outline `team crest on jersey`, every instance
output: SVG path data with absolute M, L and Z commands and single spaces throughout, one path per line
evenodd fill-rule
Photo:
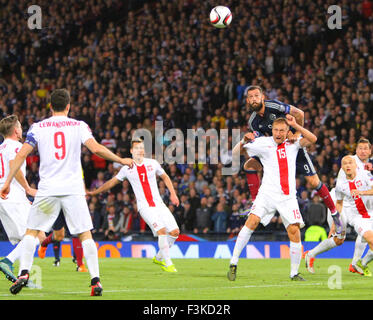
M 269 118 L 272 120 L 275 120 L 276 119 L 276 115 L 274 114 L 270 114 Z
M 358 188 L 362 187 L 362 183 L 359 179 L 357 182 L 356 180 L 356 187 Z
M 147 167 L 147 171 L 153 171 L 153 169 L 152 165 L 148 165 Z

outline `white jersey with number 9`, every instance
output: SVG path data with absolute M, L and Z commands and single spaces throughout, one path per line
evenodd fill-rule
M 40 156 L 40 167 L 39 171 L 40 179 L 38 186 L 37 196 L 83 195 L 85 194 L 84 182 L 82 178 L 81 161 L 81 144 L 84 144 L 88 139 L 93 138 L 92 133 L 89 127 L 85 122 L 62 116 L 54 116 L 40 122 L 33 124 L 29 130 L 25 142 L 38 149 Z

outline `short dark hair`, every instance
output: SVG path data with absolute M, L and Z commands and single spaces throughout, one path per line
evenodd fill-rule
M 51 95 L 51 106 L 54 111 L 64 111 L 66 107 L 70 102 L 70 95 L 67 89 L 57 89 L 53 91 Z
M 135 143 L 143 143 L 143 139 L 139 138 L 133 138 L 131 141 L 131 149 Z
M 258 89 L 262 94 L 263 92 L 263 91 L 261 87 L 257 85 L 251 85 L 247 88 L 246 92 L 252 91 Z
M 362 143 L 365 143 L 369 145 L 370 148 L 371 146 L 371 144 L 369 140 L 363 137 L 362 137 L 358 140 L 357 145 L 358 145 Z
M 17 123 L 18 121 L 18 117 L 15 115 L 11 115 L 4 118 L 0 121 L 0 133 L 4 138 L 9 136 L 13 133 L 12 131 Z

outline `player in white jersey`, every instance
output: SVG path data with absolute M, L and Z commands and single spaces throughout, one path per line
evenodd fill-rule
M 22 164 L 21 170 L 17 171 L 16 179 L 12 181 L 11 190 L 8 196 L 8 200 L 0 199 L 0 219 L 10 242 L 14 245 L 21 241 L 26 231 L 26 225 L 31 205 L 30 201 L 26 198 L 26 193 L 32 196 L 36 194 L 36 190 L 30 187 L 25 177 L 26 173 L 26 164 Z M 20 141 L 22 138 L 22 127 L 16 115 L 11 115 L 0 120 L 0 133 L 4 138 L 3 142 L 0 146 L 0 186 L 3 186 L 7 178 L 17 152 L 21 149 L 22 145 Z M 20 258 L 21 250 L 21 245 L 19 244 L 6 257 L 0 261 L 0 269 L 10 281 L 15 282 L 17 279 L 13 272 L 13 263 Z M 36 239 L 36 243 L 39 244 L 39 239 Z M 41 238 L 46 237 L 42 233 Z
M 371 153 L 371 144 L 368 139 L 360 138 L 357 142 L 356 153 L 353 157 L 355 160 L 359 171 L 360 170 L 366 170 L 371 171 L 373 168 L 372 164 L 369 160 Z M 362 236 L 358 235 L 355 242 L 355 248 L 353 258 L 349 267 L 349 271 L 352 272 L 362 274 L 361 268 L 357 266 L 358 261 L 360 260 L 365 250 L 367 244 L 366 241 L 363 241 Z M 365 275 L 371 276 L 369 269 L 365 269 L 365 273 L 362 273 Z M 341 169 L 339 173 L 340 175 L 345 177 L 344 171 Z M 346 207 L 347 203 L 343 206 Z M 373 201 L 371 198 L 370 201 Z
M 21 167 L 29 153 L 37 146 L 40 157 L 39 181 L 38 190 L 31 208 L 27 224 L 27 230 L 22 242 L 22 251 L 20 261 L 20 268 L 21 272 L 17 280 L 10 288 L 11 294 L 17 294 L 27 284 L 35 250 L 35 239 L 41 231 L 49 232 L 62 207 L 68 228 L 72 234 L 77 234 L 82 243 L 84 254 L 91 277 L 91 295 L 102 295 L 102 287 L 100 281 L 97 248 L 91 234 L 92 222 L 85 197 L 84 183 L 81 174 L 81 144 L 85 145 L 89 150 L 103 158 L 126 165 L 132 166 L 133 159 L 121 159 L 105 147 L 96 142 L 87 123 L 67 117 L 70 107 L 70 95 L 66 89 L 57 89 L 51 93 L 51 105 L 52 117 L 32 125 L 27 134 L 25 143 L 17 154 L 7 179 L 0 191 L 0 197 L 6 199 L 9 194 L 13 177 Z
M 328 222 L 330 229 L 329 238 L 323 241 L 314 248 L 304 253 L 305 261 L 307 270 L 311 273 L 315 273 L 314 266 L 315 257 L 320 254 L 343 244 L 346 234 L 338 235 L 334 233 L 335 227 L 330 215 L 330 211 L 328 211 Z M 369 161 L 371 153 L 371 146 L 370 141 L 364 138 L 360 138 L 357 143 L 356 154 L 352 156 L 356 163 L 358 172 L 363 172 L 364 170 L 367 172 L 372 169 L 372 165 Z M 355 244 L 354 256 L 352 262 L 349 266 L 349 271 L 355 273 L 367 276 L 372 276 L 372 275 L 368 268 L 362 269 L 358 265 L 362 255 L 366 247 L 367 243 L 358 233 Z M 337 181 L 341 182 L 343 181 L 347 181 L 346 175 L 343 169 L 341 168 L 338 174 Z M 345 202 L 343 206 L 344 211 L 351 207 L 350 206 L 349 202 Z M 336 201 L 335 194 L 335 188 L 330 193 L 334 201 Z M 368 199 L 367 201 L 372 201 L 372 199 Z
M 229 280 L 233 281 L 236 277 L 237 265 L 240 255 L 259 223 L 266 224 L 268 216 L 272 216 L 277 210 L 282 219 L 290 241 L 290 258 L 291 262 L 290 279 L 304 281 L 298 271 L 301 258 L 302 246 L 301 242 L 300 229 L 304 224 L 299 208 L 296 196 L 296 160 L 299 149 L 310 145 L 316 142 L 317 137 L 309 131 L 297 124 L 294 117 L 290 115 L 286 115 L 286 119 L 282 118 L 278 118 L 273 122 L 272 133 L 272 137 L 260 137 L 255 139 L 252 133 L 245 134 L 245 138 L 251 141 L 246 144 L 242 141 L 233 148 L 233 155 L 245 149 L 250 157 L 257 156 L 263 165 L 264 173 L 261 185 L 246 222 L 238 235 L 230 263 L 230 267 L 227 275 Z M 290 126 L 300 131 L 303 136 L 298 138 L 293 144 L 286 139 Z
M 169 249 L 174 243 L 179 235 L 179 228 L 174 217 L 160 196 L 156 177 L 158 176 L 164 181 L 166 186 L 170 192 L 170 199 L 173 204 L 179 206 L 179 200 L 174 189 L 171 179 L 157 161 L 153 159 L 144 158 L 144 142 L 140 139 L 133 139 L 130 151 L 134 160 L 134 164 L 133 168 L 122 167 L 117 175 L 97 189 L 86 194 L 93 196 L 109 190 L 125 179 L 129 180 L 136 197 L 138 210 L 141 216 L 153 232 L 153 236 L 158 236 L 159 251 L 155 257 L 153 257 L 153 262 L 161 266 L 164 271 L 171 272 L 177 272 L 175 267 L 170 258 Z

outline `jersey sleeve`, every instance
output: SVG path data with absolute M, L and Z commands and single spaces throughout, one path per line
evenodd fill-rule
M 6 155 L 6 160 L 9 161 L 14 160 L 14 159 L 16 156 L 19 150 L 21 149 L 22 145 L 20 144 L 19 146 L 15 146 L 11 148 L 8 149 Z
M 299 137 L 298 138 L 295 142 L 294 144 L 295 144 L 299 149 L 303 147 L 300 145 L 300 140 L 304 137 L 301 136 Z
M 155 165 L 156 175 L 159 176 L 163 175 L 165 172 L 165 171 L 161 166 L 158 161 L 155 160 L 154 163 L 155 161 Z
M 81 128 L 81 143 L 84 144 L 88 139 L 93 138 L 92 132 L 88 124 L 83 121 L 81 121 L 80 130 Z
M 243 147 L 246 151 L 248 155 L 248 156 L 252 157 L 255 156 L 259 156 L 261 152 L 263 149 L 261 142 L 260 144 L 261 139 L 259 138 L 258 138 L 253 141 L 246 143 Z
M 341 189 L 339 185 L 338 186 L 338 182 L 335 189 L 335 196 L 337 201 L 343 200 L 344 196 L 342 191 L 341 193 Z
M 278 112 L 288 114 L 290 113 L 291 106 L 290 105 L 280 101 L 273 99 L 275 100 L 267 100 L 266 103 L 266 107 L 272 108 L 278 110 Z
M 127 173 L 126 166 L 123 166 L 119 171 L 117 175 L 115 177 L 120 181 L 124 181 L 127 177 Z
M 366 181 L 370 188 L 372 188 L 373 186 L 373 177 L 372 173 L 368 171 L 364 171 L 365 175 L 365 177 Z
M 37 143 L 37 131 L 36 126 L 34 123 L 29 129 L 26 136 L 25 143 L 29 144 L 30 145 L 34 148 L 36 147 Z

